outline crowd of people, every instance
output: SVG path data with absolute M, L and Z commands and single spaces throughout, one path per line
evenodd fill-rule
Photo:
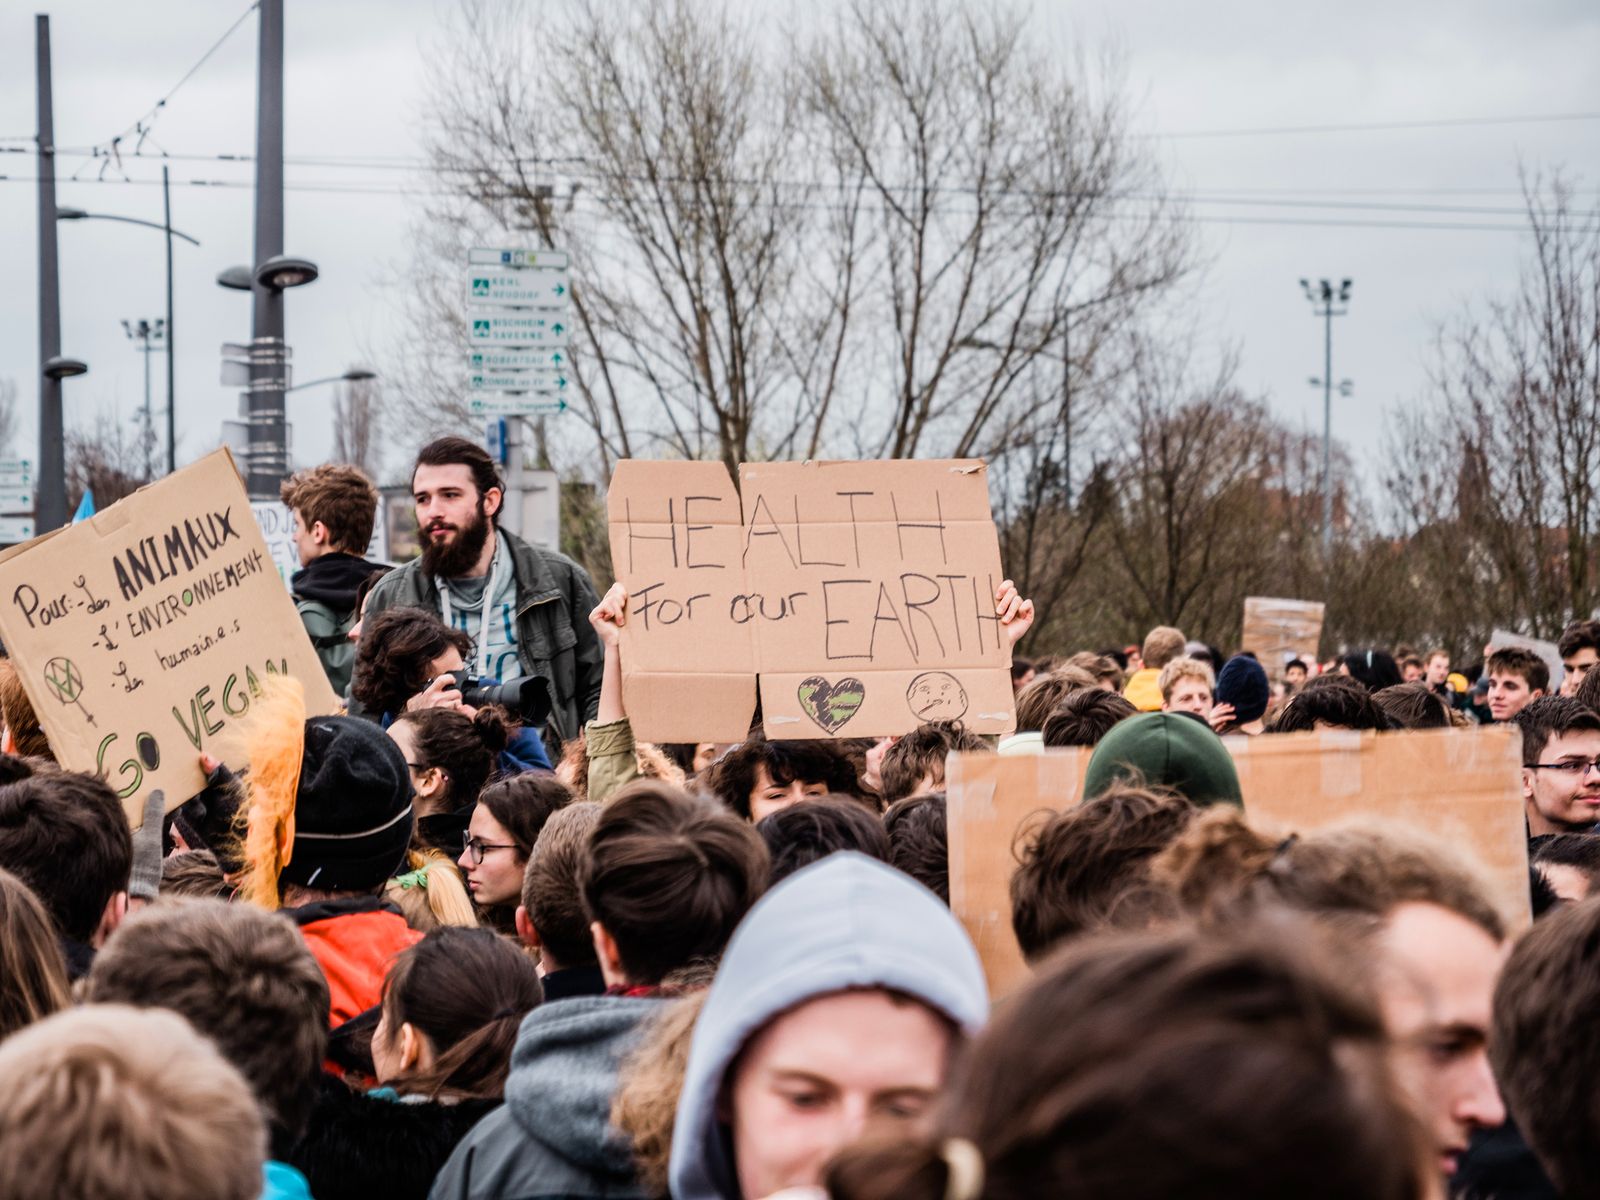
M 1139 645 L 1012 662 L 1017 728 L 996 740 L 938 721 L 898 737 L 648 744 L 635 739 L 622 692 L 626 589 L 598 593 L 584 569 L 501 528 L 496 465 L 473 442 L 444 437 L 419 452 L 412 481 L 423 553 L 398 570 L 364 560 L 378 496 L 356 469 L 321 465 L 285 482 L 303 567 L 291 589 L 344 712 L 309 716 L 294 681 L 274 678 L 250 714 L 247 770 L 202 758 L 206 788 L 175 808 L 153 794 L 134 830 L 106 780 L 60 768 L 14 671 L 0 661 L 0 1197 L 99 1200 L 405 1200 L 899 1200 L 1366 1198 L 1576 1199 L 1600 1194 L 1600 1110 L 1591 1101 L 1600 1043 L 1583 1032 L 1600 992 L 1600 622 L 1576 621 L 1559 642 L 1563 681 L 1531 650 L 1496 646 L 1461 673 L 1444 650 L 1365 649 L 1325 662 L 1262 663 L 1157 627 Z M 1464 739 L 1497 722 L 1520 733 L 1529 868 L 1527 903 L 1503 911 L 1480 863 L 1430 830 L 1376 820 L 1286 832 L 1253 826 L 1227 740 L 1322 730 L 1439 730 Z M 1023 755 L 1090 746 L 1083 788 L 1018 829 L 1007 919 L 1031 971 L 1024 985 L 995 998 L 969 932 L 951 911 L 945 768 L 950 753 Z M 1012 646 L 1031 630 L 1034 609 L 1008 581 L 993 600 Z

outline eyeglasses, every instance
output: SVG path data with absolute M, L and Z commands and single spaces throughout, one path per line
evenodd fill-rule
M 517 849 L 514 844 L 489 844 L 468 834 L 463 834 L 463 845 L 465 853 L 473 865 L 481 865 L 487 851 L 502 849 Z
M 1600 771 L 1600 759 L 1580 759 L 1553 763 L 1540 763 L 1528 764 L 1531 768 L 1557 771 L 1573 778 L 1580 778 L 1591 770 Z

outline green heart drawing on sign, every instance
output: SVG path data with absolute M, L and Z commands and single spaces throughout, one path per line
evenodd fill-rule
M 832 735 L 856 715 L 864 701 L 865 691 L 864 684 L 856 677 L 848 677 L 832 683 L 820 676 L 811 676 L 802 681 L 797 690 L 797 696 L 802 710 L 820 727 Z

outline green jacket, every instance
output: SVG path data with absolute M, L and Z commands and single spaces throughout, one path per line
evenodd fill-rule
M 599 602 L 592 580 L 581 566 L 561 553 L 538 549 L 503 529 L 495 530 L 509 549 L 516 583 L 516 632 L 520 665 L 524 674 L 541 676 L 549 682 L 553 713 L 543 734 L 553 762 L 562 742 L 576 735 L 597 710 L 603 671 L 604 650 L 587 619 Z M 425 574 L 420 557 L 386 575 L 373 587 L 367 603 L 366 620 L 389 608 L 407 606 L 440 612 L 440 592 L 432 576 Z M 365 712 L 351 697 L 351 714 L 375 719 L 383 715 Z

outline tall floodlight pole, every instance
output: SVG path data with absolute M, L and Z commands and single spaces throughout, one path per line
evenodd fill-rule
M 1331 334 L 1333 317 L 1346 315 L 1352 282 L 1349 278 L 1343 278 L 1337 290 L 1329 279 L 1321 278 L 1315 288 L 1303 277 L 1299 282 L 1308 300 L 1312 303 L 1314 316 L 1322 318 L 1325 324 L 1325 370 L 1321 380 L 1324 396 L 1323 458 L 1321 484 L 1323 503 L 1323 549 L 1325 561 L 1331 562 L 1333 516 L 1332 507 L 1331 452 L 1331 399 L 1333 388 L 1331 364 Z M 1349 394 L 1342 385 L 1341 394 Z
M 60 341 L 59 270 L 55 202 L 55 173 L 49 19 L 45 14 L 36 14 L 37 154 L 39 278 L 40 395 L 39 408 L 39 455 L 35 526 L 40 533 L 64 526 L 67 518 L 62 393 L 61 379 L 87 370 L 81 364 L 61 358 Z
M 252 499 L 275 499 L 286 467 L 284 391 L 286 377 L 284 294 L 257 276 L 252 285 L 252 340 L 248 410 L 248 490 Z M 254 264 L 258 267 L 283 253 L 283 0 L 261 0 L 258 55 L 258 92 L 254 240 Z

